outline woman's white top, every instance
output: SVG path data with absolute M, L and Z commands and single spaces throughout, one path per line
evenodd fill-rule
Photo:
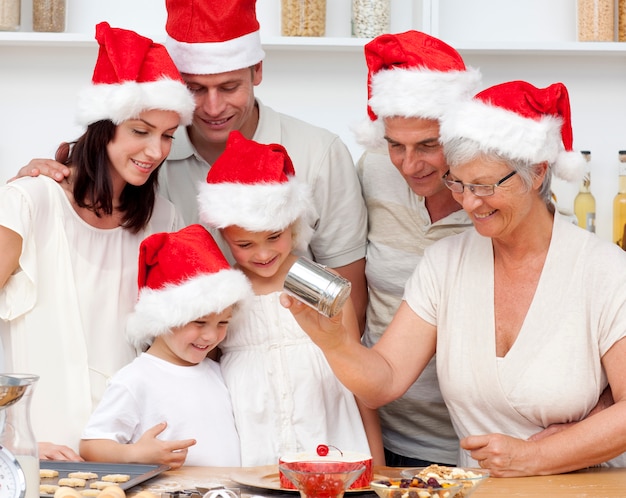
M 406 286 L 405 300 L 420 317 L 437 326 L 437 369 L 441 390 L 459 437 L 498 432 L 525 439 L 551 424 L 577 421 L 585 417 L 596 404 L 608 381 L 600 360 L 611 346 L 626 335 L 626 252 L 556 215 L 549 250 L 534 297 L 515 343 L 503 358 L 496 357 L 494 315 L 494 266 L 492 241 L 473 230 L 441 240 L 426 250 L 424 257 Z M 462 450 L 459 465 L 477 466 L 467 452 Z
M 23 178 L 0 187 L 0 224 L 19 234 L 23 242 L 19 269 L 0 291 L 0 317 L 7 322 L 0 322 L 5 360 L 4 371 L 37 374 L 40 378 L 33 395 L 31 410 L 32 425 L 37 440 L 64 444 L 76 449 L 83 429 L 93 408 L 97 405 L 111 376 L 135 357 L 136 353 L 125 339 L 125 322 L 137 299 L 138 254 L 140 242 L 151 233 L 177 230 L 180 226 L 180 220 L 172 204 L 157 196 L 152 218 L 145 229 L 136 234 L 122 228 L 106 229 L 94 228 L 79 217 L 71 205 L 61 186 L 51 179 L 42 176 L 37 178 Z

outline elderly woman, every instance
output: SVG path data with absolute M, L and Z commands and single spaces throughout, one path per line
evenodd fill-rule
M 450 170 L 443 179 L 470 217 L 476 229 L 440 241 L 429 248 L 407 284 L 403 302 L 380 342 L 369 351 L 350 339 L 341 326 L 340 318 L 326 319 L 284 295 L 281 299 L 324 352 L 339 379 L 370 406 L 380 406 L 400 396 L 419 375 L 436 350 L 439 382 L 462 446 L 460 464 L 484 466 L 495 476 L 523 476 L 566 472 L 606 462 L 626 451 L 626 293 L 626 253 L 558 216 L 550 200 L 551 173 L 573 180 L 579 154 L 573 153 L 567 89 L 560 83 L 540 90 L 525 82 L 511 82 L 489 88 L 442 119 L 441 136 Z M 605 409 L 591 412 L 608 384 L 616 403 Z M 579 421 L 541 439 L 528 439 L 551 424 Z

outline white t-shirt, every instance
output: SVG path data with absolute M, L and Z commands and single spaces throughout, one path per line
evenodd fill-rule
M 196 439 L 197 443 L 189 448 L 185 464 L 191 466 L 241 466 L 239 441 L 234 422 L 230 397 L 221 374 L 219 364 L 209 358 L 195 366 L 178 366 L 143 352 L 138 358 L 118 372 L 113 378 L 100 403 L 92 415 L 82 434 L 82 439 L 110 439 L 122 443 L 135 443 L 147 430 L 162 422 L 167 422 L 167 427 L 157 438 L 164 440 Z

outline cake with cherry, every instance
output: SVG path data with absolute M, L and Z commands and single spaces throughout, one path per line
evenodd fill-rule
M 315 452 L 301 452 L 284 455 L 279 458 L 279 464 L 288 463 L 293 467 L 295 463 L 299 471 L 306 471 L 316 462 L 331 462 L 336 463 L 336 467 L 338 471 L 347 470 L 348 467 L 355 463 L 360 463 L 365 466 L 365 470 L 349 487 L 350 490 L 365 488 L 369 488 L 370 483 L 373 479 L 372 457 L 368 454 L 348 451 L 342 451 L 337 448 L 330 445 L 319 444 Z M 280 486 L 285 489 L 296 489 L 295 485 L 279 470 Z

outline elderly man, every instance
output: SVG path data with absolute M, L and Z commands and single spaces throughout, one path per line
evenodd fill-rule
M 400 34 L 383 34 L 366 45 L 365 54 L 368 67 L 368 119 L 355 129 L 356 138 L 368 150 L 356 164 L 368 212 L 369 223 L 366 271 L 369 295 L 363 343 L 369 347 L 377 342 L 393 317 L 402 299 L 405 285 L 427 246 L 444 237 L 470 228 L 472 223 L 440 179 L 448 169 L 439 140 L 439 119 L 447 108 L 462 100 L 471 98 L 480 81 L 479 71 L 466 67 L 460 55 L 455 50 L 438 39 L 417 31 L 410 31 Z M 424 466 L 433 463 L 456 464 L 459 444 L 440 392 L 434 358 L 420 377 L 403 396 L 379 409 L 387 466 Z

